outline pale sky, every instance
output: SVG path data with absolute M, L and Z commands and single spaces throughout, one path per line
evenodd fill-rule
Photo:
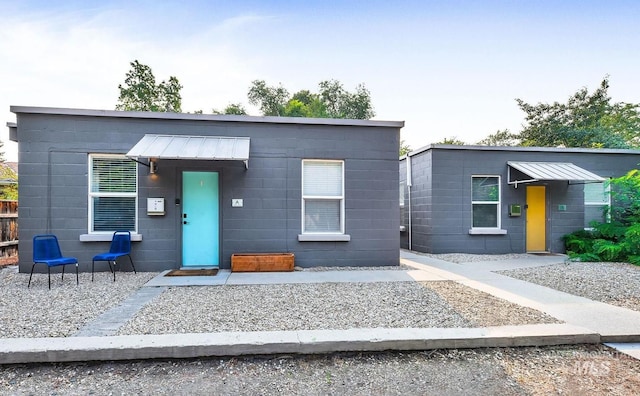
M 159 1 L 103 0 L 32 1 L 0 0 L 0 115 L 0 136 L 7 161 L 17 160 L 15 143 L 9 142 L 6 121 L 15 121 L 15 115 L 9 112 L 9 105 L 105 109 L 115 109 L 119 86 L 134 59 L 151 67 L 158 82 L 175 75 L 182 84 L 183 111 L 222 109 L 229 103 L 242 102 L 252 115 L 260 115 L 257 109 L 248 105 L 247 92 L 252 80 L 261 79 L 274 86 L 281 82 L 291 93 L 304 89 L 316 91 L 319 81 L 337 78 L 350 92 L 361 82 L 370 90 L 377 120 L 406 121 L 401 136 L 415 149 L 452 136 L 471 144 L 502 128 L 518 132 L 524 119 L 514 98 L 531 103 L 563 101 L 583 86 L 593 91 L 607 74 L 610 78 L 612 100 L 640 103 L 640 1 L 601 0 L 458 1 L 289 1 Z

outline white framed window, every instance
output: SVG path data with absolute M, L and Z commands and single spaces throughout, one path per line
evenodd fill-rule
M 501 195 L 500 176 L 482 175 L 477 176 L 472 176 L 472 229 L 498 229 L 501 227 L 500 200 Z
M 137 233 L 137 163 L 127 158 L 123 155 L 99 154 L 89 154 L 89 179 L 88 206 L 89 210 L 88 217 L 89 221 L 88 228 L 89 233 L 112 233 L 117 230 L 126 230 Z
M 302 160 L 302 234 L 344 234 L 345 227 L 344 210 L 344 161 L 338 160 Z
M 595 183 L 588 183 L 584 184 L 584 229 L 592 229 L 591 224 L 592 221 L 596 221 L 602 223 L 610 221 L 607 210 L 611 204 L 611 200 L 610 187 L 608 182 L 599 182 Z

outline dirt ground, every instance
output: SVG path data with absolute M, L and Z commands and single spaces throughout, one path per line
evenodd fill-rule
M 0 366 L 0 394 L 21 395 L 43 394 L 68 395 L 92 394 L 187 395 L 343 395 L 571 395 L 637 395 L 640 390 L 640 362 L 600 345 L 581 345 L 537 348 L 505 348 L 466 350 L 438 350 L 419 352 L 341 353 L 326 355 L 293 356 L 289 355 L 175 360 L 161 360 Z

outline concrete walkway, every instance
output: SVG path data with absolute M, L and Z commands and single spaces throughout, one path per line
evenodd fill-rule
M 331 283 L 354 282 L 383 282 L 412 281 L 413 279 L 406 271 L 394 270 L 383 271 L 379 270 L 329 271 L 305 271 L 283 272 L 245 272 L 231 272 L 227 270 L 220 270 L 217 275 L 212 277 L 204 276 L 163 276 L 170 271 L 163 272 L 148 282 L 144 287 L 155 287 L 162 286 L 166 287 L 191 286 L 240 285 L 307 283 Z
M 322 272 L 302 271 L 286 273 L 231 273 L 223 270 L 215 277 L 156 277 L 124 303 L 89 324 L 73 337 L 53 338 L 0 339 L 0 364 L 97 360 L 122 360 L 156 358 L 188 358 L 193 357 L 288 353 L 325 353 L 343 351 L 422 350 L 430 349 L 527 346 L 596 343 L 605 342 L 624 353 L 640 359 L 640 344 L 629 344 L 640 341 L 640 312 L 608 305 L 493 273 L 497 270 L 555 264 L 565 261 L 563 256 L 532 256 L 525 259 L 476 263 L 456 264 L 402 251 L 401 262 L 414 269 L 407 271 L 330 271 Z M 566 323 L 476 328 L 400 328 L 250 332 L 234 332 L 191 334 L 113 336 L 118 327 L 165 287 L 218 284 L 259 284 L 329 282 L 388 282 L 413 281 L 453 280 L 515 303 L 542 311 Z
M 600 334 L 602 342 L 640 342 L 640 312 L 603 303 L 576 296 L 549 288 L 498 274 L 493 271 L 564 263 L 564 256 L 532 256 L 526 259 L 456 264 L 407 252 L 401 252 L 401 263 L 431 274 L 455 280 L 462 284 L 523 306 L 529 307 L 546 313 L 569 324 L 586 328 Z

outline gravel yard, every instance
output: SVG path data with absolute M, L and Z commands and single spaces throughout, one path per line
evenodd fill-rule
M 338 329 L 389 327 L 472 327 L 542 323 L 558 323 L 555 319 L 537 311 L 519 306 L 453 282 L 390 282 L 386 283 L 344 283 L 219 286 L 188 288 L 171 288 L 137 313 L 133 319 L 119 330 L 119 334 L 158 334 L 235 331 Z
M 316 329 L 341 329 L 366 327 L 471 327 L 544 323 L 557 323 L 555 319 L 532 309 L 522 307 L 456 283 L 439 282 L 339 283 L 193 287 L 170 288 L 136 314 L 131 321 L 121 328 L 118 334 L 155 334 L 201 332 Z M 109 273 L 96 273 L 96 280 L 91 283 L 90 274 L 80 274 L 80 285 L 76 287 L 74 275 L 68 276 L 62 281 L 59 274 L 52 275 L 52 289 L 48 291 L 46 274 L 34 274 L 31 288 L 27 288 L 28 274 L 18 274 L 14 266 L 0 270 L 0 338 L 29 337 L 68 337 L 105 311 L 117 305 L 158 273 L 118 273 L 116 283 L 112 282 Z
M 634 310 L 640 311 L 640 266 L 624 263 L 590 262 L 566 262 L 568 263 L 534 268 L 526 268 L 497 272 L 504 275 L 534 283 L 572 294 L 613 305 Z
M 534 348 L 507 348 L 443 351 L 335 354 L 318 356 L 257 356 L 253 357 L 0 366 L 0 394 L 24 395 L 39 394 L 274 394 L 317 394 L 392 395 L 437 394 L 490 395 L 498 394 L 521 395 L 575 394 L 586 395 L 636 395 L 640 386 L 640 362 L 601 345 Z M 557 322 L 540 312 L 521 307 L 451 281 L 425 282 L 364 283 L 170 288 L 136 314 L 132 320 L 120 329 L 121 334 L 308 328 L 474 326 L 489 326 Z M 63 283 L 58 274 L 52 276 L 52 291 L 47 290 L 47 275 L 35 274 L 31 289 L 27 289 L 28 274 L 18 274 L 15 267 L 0 269 L 0 338 L 23 337 L 68 337 L 107 309 L 118 305 L 157 273 L 119 273 L 115 284 L 108 273 L 98 273 L 92 284 L 89 274 L 80 274 L 80 286 L 75 286 L 75 275 L 66 276 Z M 572 263 L 499 272 L 504 274 L 593 299 L 637 309 L 640 267 L 615 263 Z M 512 255 L 490 257 L 459 255 L 433 256 L 447 261 L 464 262 L 509 259 Z
M 76 284 L 75 274 L 65 274 L 63 282 L 59 274 L 52 274 L 52 284 L 50 291 L 46 274 L 34 274 L 30 288 L 26 288 L 30 274 L 17 274 L 17 267 L 7 267 L 0 270 L 0 338 L 33 337 L 64 337 L 71 336 L 83 326 L 107 310 L 118 305 L 158 273 L 141 273 L 135 274 L 131 272 L 117 273 L 117 281 L 113 282 L 112 274 L 108 272 L 95 273 L 95 282 L 91 282 L 91 273 L 81 273 L 78 287 Z

